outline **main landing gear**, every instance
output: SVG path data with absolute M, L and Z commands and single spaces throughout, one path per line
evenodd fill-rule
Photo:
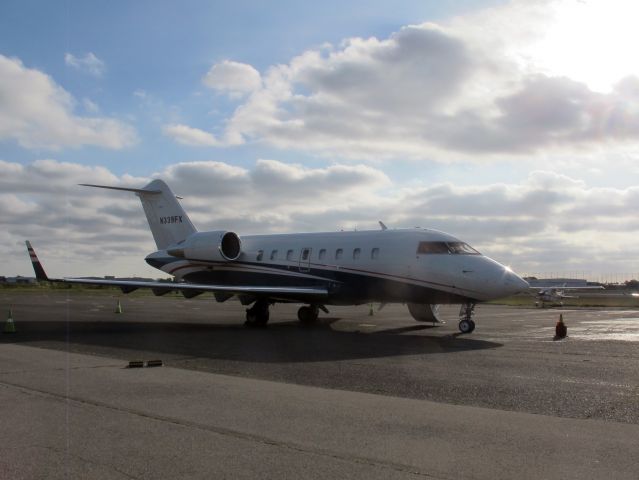
M 474 314 L 474 310 L 475 304 L 470 302 L 465 304 L 462 304 L 459 315 L 460 320 L 458 326 L 461 333 L 465 334 L 474 331 L 475 327 L 475 323 L 472 319 Z
M 269 300 L 261 299 L 254 302 L 252 306 L 246 310 L 246 318 L 245 325 L 249 327 L 265 327 L 269 320 L 269 310 L 271 303 Z M 310 305 L 300 307 L 297 314 L 300 322 L 304 325 L 310 325 L 316 323 L 320 310 L 321 310 L 328 314 L 328 311 L 324 305 Z
M 298 309 L 298 319 L 302 325 L 311 325 L 316 323 L 319 315 L 319 310 L 321 310 L 327 314 L 329 313 L 328 309 L 323 305 L 318 305 L 312 304 L 307 306 L 303 306 Z
M 298 319 L 303 325 L 309 325 L 314 323 L 317 321 L 319 313 L 319 307 L 315 305 L 311 305 L 307 306 L 303 306 L 299 308 L 297 313 Z
M 246 318 L 245 325 L 251 327 L 264 327 L 268 323 L 269 317 L 269 312 L 270 302 L 266 300 L 256 300 L 252 307 L 246 310 Z

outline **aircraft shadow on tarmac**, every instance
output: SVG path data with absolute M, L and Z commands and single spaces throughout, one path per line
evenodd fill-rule
M 442 336 L 410 335 L 405 333 L 429 329 L 428 324 L 380 330 L 370 333 L 334 330 L 330 325 L 339 319 L 330 318 L 312 327 L 303 327 L 297 322 L 278 322 L 261 329 L 246 328 L 242 324 L 232 325 L 226 324 L 78 321 L 71 322 L 47 321 L 21 322 L 17 334 L 0 336 L 0 343 L 23 343 L 50 348 L 109 356 L 131 358 L 137 353 L 190 357 L 261 363 L 314 362 L 423 354 L 442 354 L 462 351 L 487 349 L 501 347 L 499 343 L 473 339 L 467 336 L 459 337 L 455 335 Z

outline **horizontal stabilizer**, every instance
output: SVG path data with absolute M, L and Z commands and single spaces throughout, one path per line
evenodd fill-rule
M 91 184 L 79 184 L 77 185 L 99 188 L 114 190 L 124 191 L 128 191 L 140 194 L 161 194 L 162 192 L 161 190 L 141 189 L 121 187 L 108 186 Z

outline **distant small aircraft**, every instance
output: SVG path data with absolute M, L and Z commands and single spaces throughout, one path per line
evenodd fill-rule
M 605 288 L 602 286 L 580 286 L 568 287 L 564 285 L 559 287 L 555 286 L 541 287 L 540 286 L 530 287 L 530 289 L 536 290 L 535 306 L 546 308 L 547 305 L 556 306 L 563 306 L 563 300 L 570 298 L 579 298 L 578 296 L 572 295 L 567 295 L 563 292 L 570 291 L 601 290 Z
M 268 321 L 270 305 L 281 302 L 306 304 L 298 309 L 298 319 L 305 324 L 317 321 L 320 310 L 328 312 L 326 305 L 354 305 L 372 303 L 405 303 L 416 321 L 439 322 L 438 304 L 461 304 L 459 329 L 463 334 L 474 331 L 473 311 L 476 303 L 511 295 L 529 289 L 528 283 L 506 267 L 480 253 L 469 245 L 446 233 L 424 229 L 389 229 L 380 222 L 381 230 L 365 231 L 240 236 L 231 230 L 197 231 L 167 184 L 158 179 L 140 189 L 82 184 L 86 186 L 133 192 L 139 196 L 158 250 L 146 256 L 146 263 L 175 277 L 175 283 L 81 278 L 49 279 L 29 242 L 27 246 L 37 279 L 69 283 L 119 286 L 125 294 L 140 288 L 150 288 L 157 295 L 179 290 L 187 299 L 206 292 L 212 292 L 219 303 L 236 295 L 244 305 L 252 305 L 246 312 L 246 325 L 264 326 Z

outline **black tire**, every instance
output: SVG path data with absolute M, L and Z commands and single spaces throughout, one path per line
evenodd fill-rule
M 264 327 L 268 322 L 270 317 L 267 303 L 265 308 L 264 305 L 260 305 L 256 304 L 253 307 L 246 310 L 246 318 L 245 325 L 249 327 Z
M 318 311 L 309 306 L 303 306 L 299 308 L 297 315 L 299 320 L 301 324 L 305 325 L 309 325 L 313 324 L 317 321 L 318 315 Z
M 474 329 L 474 322 L 471 320 L 469 320 L 464 319 L 459 322 L 458 327 L 460 331 L 462 334 L 466 334 L 471 333 Z
M 261 327 L 266 326 L 269 320 L 270 316 L 269 312 L 270 311 L 266 310 L 264 311 L 259 313 L 256 320 L 256 325 Z

